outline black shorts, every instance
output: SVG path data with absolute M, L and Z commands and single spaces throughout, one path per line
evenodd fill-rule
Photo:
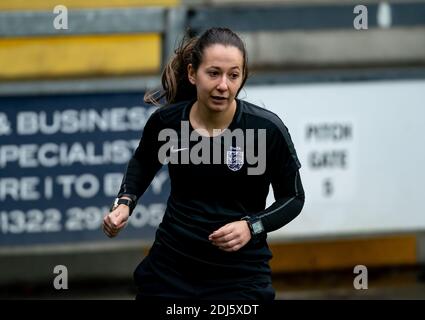
M 195 279 L 191 279 L 186 275 L 179 274 L 171 269 L 165 274 L 161 275 L 161 271 L 155 271 L 150 262 L 148 256 L 139 264 L 134 273 L 134 279 L 138 289 L 137 300 L 149 300 L 156 299 L 160 300 L 177 299 L 212 300 L 244 300 L 267 301 L 275 300 L 275 291 L 272 285 L 271 281 L 256 281 L 255 278 L 249 279 L 235 279 L 232 281 L 224 281 L 213 283 L 207 283 Z

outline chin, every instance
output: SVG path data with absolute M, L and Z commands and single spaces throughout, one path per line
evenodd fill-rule
M 231 107 L 231 103 L 228 101 L 221 103 L 215 103 L 211 101 L 209 101 L 209 102 L 207 105 L 210 110 L 213 111 L 219 112 L 224 111 L 230 108 Z
M 217 112 L 221 112 L 226 110 L 230 107 L 229 106 L 228 104 L 219 105 L 211 103 L 209 105 L 208 103 L 208 108 L 210 111 Z

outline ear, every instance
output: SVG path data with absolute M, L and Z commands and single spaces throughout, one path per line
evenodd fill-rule
M 196 73 L 192 65 L 193 64 L 188 64 L 187 68 L 188 78 L 189 82 L 194 85 L 196 84 Z

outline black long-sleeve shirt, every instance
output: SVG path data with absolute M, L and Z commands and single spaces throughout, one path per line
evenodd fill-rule
M 222 276 L 237 271 L 241 276 L 245 274 L 269 275 L 270 271 L 268 264 L 271 254 L 266 242 L 266 232 L 277 230 L 291 221 L 301 212 L 304 202 L 304 193 L 299 173 L 300 164 L 290 136 L 286 127 L 278 116 L 267 110 L 241 100 L 237 100 L 237 110 L 228 129 L 232 132 L 239 130 L 244 133 L 245 140 L 240 141 L 234 140 L 230 145 L 226 145 L 224 135 L 213 137 L 202 137 L 194 133 L 189 121 L 189 113 L 194 101 L 184 102 L 160 108 L 152 114 L 145 127 L 141 141 L 128 165 L 118 196 L 127 195 L 136 200 L 143 194 L 168 156 L 168 165 L 171 184 L 171 190 L 163 220 L 158 228 L 154 244 L 150 252 L 151 262 L 164 278 L 170 278 L 170 267 L 182 273 L 187 272 L 192 276 L 201 270 Z M 264 227 L 264 233 L 251 241 L 239 250 L 231 253 L 222 251 L 210 243 L 208 239 L 209 234 L 228 223 L 239 220 L 247 215 L 260 217 Z M 270 183 L 273 189 L 275 201 L 269 208 L 265 209 Z M 196 148 L 198 156 L 204 153 L 203 163 L 194 164 L 191 156 Z M 257 163 L 247 156 L 253 151 L 257 159 Z M 209 148 L 199 150 L 200 140 Z M 192 141 L 188 138 L 192 133 L 198 140 Z M 175 131 L 175 136 L 168 131 L 164 133 L 163 129 Z M 260 130 L 264 133 L 265 141 L 261 137 Z M 169 149 L 165 156 L 160 152 Z M 257 170 L 263 163 L 264 170 Z M 219 149 L 221 153 L 213 159 Z

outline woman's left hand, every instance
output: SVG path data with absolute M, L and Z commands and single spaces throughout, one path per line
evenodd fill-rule
M 209 240 L 216 246 L 220 249 L 227 252 L 233 252 L 238 250 L 244 246 L 251 239 L 251 235 L 250 230 L 248 226 L 247 221 L 237 221 L 225 225 L 209 235 Z

